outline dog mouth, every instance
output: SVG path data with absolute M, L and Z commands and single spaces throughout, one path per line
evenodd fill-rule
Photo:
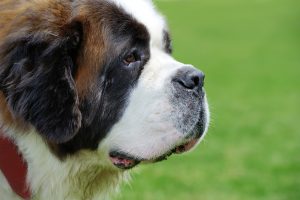
M 152 159 L 144 159 L 138 158 L 136 157 L 120 151 L 112 151 L 109 153 L 109 157 L 113 165 L 117 167 L 118 168 L 125 170 L 130 169 L 136 166 L 141 163 L 153 163 L 165 160 L 167 160 L 167 158 L 173 154 L 180 154 L 188 151 L 192 149 L 197 143 L 199 139 L 200 138 L 196 138 L 189 141 L 178 146 L 164 154 L 156 158 Z
M 140 164 L 154 163 L 159 162 L 165 160 L 173 154 L 181 154 L 189 151 L 198 144 L 201 139 L 205 134 L 205 132 L 207 128 L 207 113 L 204 107 L 201 110 L 199 117 L 199 120 L 191 132 L 185 138 L 184 142 L 183 142 L 179 145 L 175 146 L 175 148 L 170 148 L 170 150 L 163 154 L 159 156 L 149 159 L 144 159 L 140 157 L 125 152 L 121 150 L 116 150 L 110 151 L 109 156 L 110 160 L 114 166 L 120 169 L 127 170 L 127 169 L 131 169 Z

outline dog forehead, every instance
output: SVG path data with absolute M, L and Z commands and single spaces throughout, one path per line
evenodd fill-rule
M 144 25 L 147 29 L 150 35 L 150 45 L 153 46 L 160 48 L 163 48 L 163 43 L 164 37 L 163 32 L 168 29 L 167 28 L 166 22 L 164 18 L 155 8 L 151 0 L 110 0 L 108 1 L 112 2 L 118 6 L 131 16 L 136 20 Z

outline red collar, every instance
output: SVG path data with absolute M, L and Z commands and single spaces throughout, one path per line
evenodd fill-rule
M 6 178 L 14 192 L 24 199 L 29 199 L 30 197 L 30 192 L 27 186 L 26 181 L 27 169 L 27 165 L 23 160 L 22 156 L 21 155 L 18 151 L 17 146 L 10 140 L 2 136 L 0 131 L 0 169 Z

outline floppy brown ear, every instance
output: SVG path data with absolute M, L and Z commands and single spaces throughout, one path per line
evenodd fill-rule
M 0 88 L 6 96 L 6 99 L 12 113 L 16 116 L 33 125 L 36 129 L 46 140 L 56 143 L 63 143 L 73 138 L 76 134 L 81 125 L 81 113 L 79 109 L 78 96 L 75 86 L 73 76 L 76 70 L 75 61 L 80 44 L 82 33 L 81 27 L 78 23 L 71 26 L 66 29 L 66 35 L 54 37 L 46 40 L 46 36 L 32 35 L 29 37 L 23 37 L 13 40 L 8 41 L 0 46 L 1 50 L 0 55 Z

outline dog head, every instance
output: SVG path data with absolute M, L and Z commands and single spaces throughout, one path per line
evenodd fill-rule
M 30 1 L 20 9 L 21 14 L 9 23 L 1 33 L 0 72 L 0 88 L 4 95 L 8 106 L 13 116 L 21 120 L 36 130 L 55 151 L 58 155 L 71 155 L 81 150 L 104 152 L 111 164 L 119 168 L 127 169 L 133 167 L 140 162 L 159 161 L 174 153 L 182 153 L 197 145 L 207 130 L 209 115 L 208 107 L 204 88 L 204 74 L 192 66 L 179 62 L 172 57 L 171 39 L 164 19 L 154 8 L 150 0 L 103 0 L 61 1 L 49 0 L 47 1 Z

